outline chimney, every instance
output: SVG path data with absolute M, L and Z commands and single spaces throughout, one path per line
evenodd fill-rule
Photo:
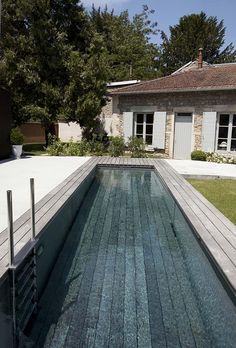
M 199 48 L 198 53 L 199 51 L 198 60 L 198 69 L 201 69 L 203 66 L 203 58 L 202 53 L 203 49 L 201 48 Z

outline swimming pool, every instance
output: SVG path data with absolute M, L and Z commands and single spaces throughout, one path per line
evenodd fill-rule
M 47 286 L 39 303 L 39 311 L 27 333 L 26 342 L 34 347 L 192 347 L 235 347 L 236 337 L 236 309 L 179 209 L 154 170 L 134 169 L 99 169 L 78 213 L 70 232 L 53 270 Z

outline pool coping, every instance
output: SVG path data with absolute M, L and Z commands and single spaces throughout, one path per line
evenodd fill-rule
M 236 297 L 236 226 L 232 223 L 221 213 L 205 198 L 185 180 L 183 176 L 177 173 L 166 161 L 162 160 L 143 158 L 129 158 L 93 157 L 80 167 L 36 204 L 36 237 L 39 237 L 41 232 L 62 207 L 71 195 L 84 181 L 89 174 L 98 166 L 150 168 L 156 170 L 164 183 L 174 198 L 179 207 L 190 224 L 195 234 L 222 277 L 225 281 L 234 297 Z M 16 253 L 16 260 L 20 261 L 32 247 L 32 243 L 30 243 L 30 212 L 26 211 L 14 224 L 14 234 Z M 7 253 L 8 249 L 7 230 L 4 230 L 0 235 L 0 283 L 8 275 L 8 260 Z

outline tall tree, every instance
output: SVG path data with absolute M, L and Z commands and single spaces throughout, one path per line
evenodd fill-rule
M 143 7 L 143 12 L 134 16 L 132 20 L 129 17 L 128 11 L 125 11 L 116 16 L 113 11 L 109 12 L 106 7 L 103 11 L 99 8 L 96 10 L 94 6 L 90 14 L 91 20 L 94 30 L 102 35 L 107 51 L 109 57 L 108 72 L 110 81 L 126 80 L 131 79 L 146 79 L 158 76 L 157 75 L 155 63 L 158 56 L 158 47 L 150 41 L 150 36 L 157 34 L 157 23 L 152 23 L 149 18 L 153 11 L 146 6 Z
M 223 20 L 218 21 L 217 17 L 210 16 L 208 17 L 203 11 L 198 14 L 193 14 L 181 17 L 177 25 L 169 27 L 170 33 L 169 39 L 164 32 L 161 33 L 162 39 L 161 52 L 160 67 L 163 74 L 169 74 L 178 69 L 189 61 L 197 59 L 198 50 L 201 46 L 203 49 L 203 56 L 204 60 L 210 63 L 220 63 L 236 61 L 236 52 L 232 43 L 223 48 L 225 41 L 225 33 L 226 29 Z
M 16 124 L 20 124 L 30 119 L 40 120 L 45 129 L 46 141 L 54 123 L 60 118 L 65 118 L 69 121 L 73 120 L 84 126 L 93 122 L 104 102 L 104 96 L 106 88 L 106 75 L 101 73 L 105 71 L 104 60 L 99 64 L 93 56 L 97 48 L 102 52 L 101 45 L 97 36 L 92 30 L 89 19 L 82 6 L 75 0 L 36 0 L 32 2 L 27 0 L 6 0 L 3 4 L 3 28 L 1 44 L 0 70 L 2 81 L 11 92 L 13 104 L 13 113 Z M 97 59 L 102 55 L 97 50 Z

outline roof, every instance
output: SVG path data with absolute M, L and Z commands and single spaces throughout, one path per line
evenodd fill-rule
M 216 64 L 214 65 L 206 64 L 201 68 L 197 69 L 196 66 L 189 69 L 180 69 L 173 74 L 168 76 L 151 80 L 134 85 L 121 88 L 115 90 L 110 94 L 117 95 L 154 93 L 162 93 L 190 91 L 224 90 L 236 90 L 236 63 L 230 63 L 228 64 Z

